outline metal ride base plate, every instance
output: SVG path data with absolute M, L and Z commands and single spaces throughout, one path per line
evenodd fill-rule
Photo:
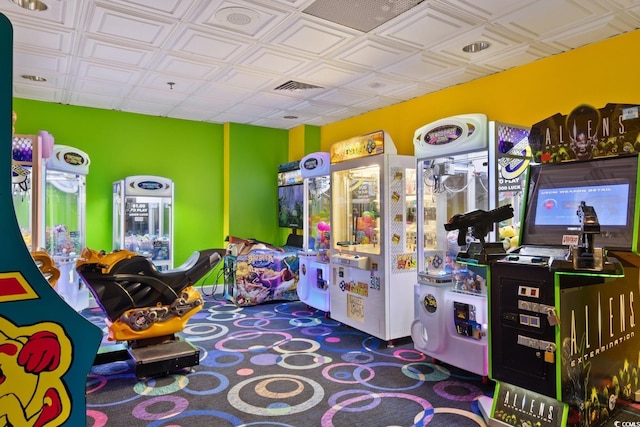
M 199 350 L 187 341 L 179 340 L 173 340 L 165 342 L 137 348 L 129 348 L 128 351 L 136 367 L 136 376 L 141 379 L 156 376 L 165 375 L 180 369 L 194 366 L 199 364 Z

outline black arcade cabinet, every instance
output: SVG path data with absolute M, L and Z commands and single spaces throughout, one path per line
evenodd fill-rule
M 521 246 L 515 251 L 493 262 L 490 268 L 490 377 L 498 382 L 491 418 L 507 422 L 516 418 L 543 426 L 594 426 L 603 424 L 616 408 L 617 399 L 637 399 L 640 351 L 640 327 L 637 316 L 640 312 L 638 237 L 638 154 L 563 163 L 533 164 L 530 169 L 527 200 L 521 232 Z

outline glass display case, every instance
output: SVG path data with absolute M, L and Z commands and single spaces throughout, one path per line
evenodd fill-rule
M 304 210 L 303 249 L 299 252 L 300 264 L 299 279 L 297 291 L 300 300 L 310 306 L 326 313 L 330 312 L 329 279 L 329 267 L 331 243 L 331 223 L 330 219 L 331 203 L 330 160 L 329 153 L 320 152 L 307 155 L 300 162 L 300 169 L 302 174 L 304 186 Z
M 331 177 L 332 199 L 331 228 L 331 272 L 330 283 L 331 317 L 350 326 L 386 341 L 409 336 L 411 327 L 412 287 L 415 277 L 416 258 L 415 253 L 415 205 L 415 157 L 397 155 L 392 141 L 386 132 L 380 131 L 333 144 L 331 148 Z
M 174 186 L 171 180 L 163 177 L 142 175 L 128 177 L 113 184 L 113 239 L 114 249 L 127 249 L 150 258 L 159 270 L 168 270 L 173 268 L 173 202 Z
M 56 290 L 67 303 L 79 311 L 89 306 L 89 292 L 82 282 L 75 269 L 75 263 L 86 242 L 86 177 L 89 171 L 90 160 L 88 154 L 78 149 L 64 145 L 55 145 L 52 156 L 47 160 L 45 170 L 44 212 L 45 238 L 44 247 L 53 258 L 61 274 L 56 286 Z
M 12 139 L 12 198 L 17 221 L 27 248 L 32 252 L 42 246 L 44 231 L 42 227 L 43 210 L 42 175 L 42 139 L 37 135 L 14 135 Z

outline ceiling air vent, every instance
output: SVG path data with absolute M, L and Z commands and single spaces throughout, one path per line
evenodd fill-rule
M 284 90 L 293 91 L 297 92 L 310 89 L 323 89 L 323 87 L 291 80 L 290 80 L 277 87 L 273 90 Z

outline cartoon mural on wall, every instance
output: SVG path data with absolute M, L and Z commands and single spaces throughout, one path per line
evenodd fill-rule
M 86 406 L 85 393 L 86 379 L 102 338 L 102 331 L 84 318 L 60 298 L 34 260 L 26 245 L 18 227 L 13 204 L 11 178 L 12 123 L 10 116 L 15 121 L 16 115 L 12 110 L 12 81 L 13 33 L 11 24 L 4 14 L 0 14 L 0 57 L 5 58 L 0 67 L 0 147 L 5 155 L 0 155 L 0 234 L 7 249 L 0 258 L 0 425 L 38 427 L 66 425 L 75 426 L 86 424 Z M 48 270 L 47 275 L 50 279 L 56 277 Z

